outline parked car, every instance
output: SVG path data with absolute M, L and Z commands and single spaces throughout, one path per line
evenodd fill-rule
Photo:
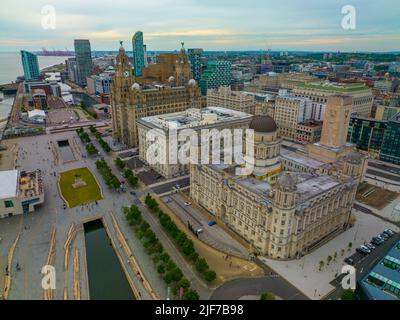
M 344 259 L 344 262 L 350 265 L 354 265 L 354 260 L 352 258 L 348 257 Z
M 371 249 L 370 249 L 365 245 L 361 245 L 360 248 L 361 248 L 368 252 L 369 253 L 371 253 Z
M 216 221 L 212 221 L 214 220 L 208 222 L 208 226 L 213 226 L 217 224 Z
M 382 237 L 380 234 L 376 236 L 378 239 L 382 241 L 382 243 L 386 241 L 386 238 Z
M 370 243 L 366 243 L 365 245 L 368 249 L 373 250 L 377 248 L 372 244 Z
M 356 247 L 356 252 L 357 252 L 365 256 L 369 254 L 371 252 L 369 252 L 364 249 L 360 247 L 358 247 L 357 249 Z
M 395 235 L 395 232 L 393 230 L 389 229 L 385 229 L 384 232 L 390 234 L 391 236 Z
M 387 230 L 389 229 L 385 229 L 382 234 L 383 234 L 390 238 L 394 235 Z
M 190 202 L 185 202 L 185 206 L 189 206 L 193 203 Z
M 384 242 L 385 241 L 389 239 L 389 236 L 387 234 L 383 233 L 382 232 L 379 236 L 382 238 L 383 238 Z
M 130 191 L 131 196 L 132 195 L 136 195 L 136 194 L 134 191 Z
M 201 234 L 203 231 L 203 229 L 201 228 L 197 229 L 196 232 L 197 234 Z
M 371 243 L 377 246 L 379 246 L 383 244 L 384 242 L 383 240 L 377 237 L 373 237 L 371 241 Z

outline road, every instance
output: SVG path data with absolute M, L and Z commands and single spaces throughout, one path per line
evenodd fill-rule
M 283 278 L 271 271 L 268 271 L 266 276 L 258 278 L 245 278 L 232 280 L 223 284 L 215 290 L 210 299 L 211 300 L 236 300 L 244 296 L 260 295 L 266 292 L 271 292 L 277 296 L 285 300 L 310 300 L 305 295 Z
M 192 225 L 194 230 L 202 229 L 203 230 L 199 235 L 199 239 L 220 251 L 234 255 L 241 258 L 247 259 L 249 254 L 247 250 L 237 241 L 230 236 L 222 229 L 218 225 L 208 226 L 208 221 L 196 208 L 191 205 L 189 206 L 185 205 L 185 199 L 179 194 L 175 194 L 163 197 L 162 199 L 186 225 L 188 221 Z
M 189 177 L 184 177 L 184 178 L 171 182 L 167 182 L 163 184 L 151 187 L 154 193 L 158 194 L 158 195 L 174 191 L 174 188 L 178 183 L 181 189 L 186 187 L 190 186 L 190 181 Z

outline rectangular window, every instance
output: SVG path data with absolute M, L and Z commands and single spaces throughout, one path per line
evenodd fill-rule
M 5 203 L 5 207 L 8 208 L 13 208 L 14 206 L 13 202 L 10 200 L 5 200 L 4 203 Z

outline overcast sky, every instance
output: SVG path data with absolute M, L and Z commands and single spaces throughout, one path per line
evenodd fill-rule
M 93 50 L 116 50 L 119 46 L 118 40 L 123 40 L 127 50 L 131 50 L 131 36 L 138 30 L 143 31 L 148 50 L 172 50 L 180 48 L 180 42 L 184 40 L 186 48 L 201 47 L 207 50 L 257 50 L 269 47 L 274 50 L 359 51 L 400 51 L 400 0 L 231 0 L 32 0 L 1 0 L 0 21 L 0 51 L 39 50 L 43 47 L 50 49 L 73 49 L 73 38 L 86 38 L 90 40 Z M 341 23 L 343 16 L 341 10 L 344 5 L 353 5 L 356 10 L 356 30 L 343 30 Z M 46 5 L 52 5 L 56 12 L 56 29 L 46 29 L 42 27 L 42 8 Z

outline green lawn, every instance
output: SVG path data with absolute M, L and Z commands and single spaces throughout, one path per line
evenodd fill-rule
M 60 175 L 60 188 L 62 195 L 67 202 L 69 207 L 71 208 L 98 200 L 101 200 L 102 198 L 101 190 L 95 179 L 93 175 L 88 168 L 84 167 L 85 168 L 80 168 L 63 172 Z M 75 181 L 75 175 L 79 175 L 86 183 L 86 186 L 75 188 L 72 186 Z

